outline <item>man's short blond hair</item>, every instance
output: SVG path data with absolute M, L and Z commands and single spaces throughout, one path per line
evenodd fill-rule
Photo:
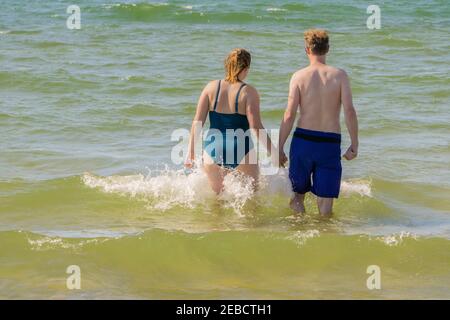
M 310 49 L 312 54 L 317 55 L 323 55 L 327 53 L 329 49 L 329 38 L 328 34 L 326 30 L 318 29 L 310 29 L 304 32 L 304 38 L 306 47 Z

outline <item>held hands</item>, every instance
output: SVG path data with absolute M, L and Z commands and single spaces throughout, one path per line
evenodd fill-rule
M 347 150 L 343 156 L 343 158 L 344 158 L 349 161 L 357 157 L 358 151 L 358 147 L 355 147 L 351 145 Z
M 279 151 L 279 167 L 283 167 L 284 168 L 288 159 L 287 158 L 286 154 L 285 153 L 281 148 Z
M 278 148 L 272 147 L 272 151 L 270 155 L 272 165 L 275 167 L 279 167 L 279 168 L 283 167 L 284 168 L 287 161 L 287 158 L 285 154 L 280 148 L 280 150 L 276 149 Z

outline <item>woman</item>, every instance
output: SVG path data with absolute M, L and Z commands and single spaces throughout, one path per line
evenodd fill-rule
M 216 80 L 209 82 L 203 90 L 199 99 L 195 116 L 192 125 L 188 153 L 185 166 L 191 168 L 195 159 L 195 142 L 200 132 L 198 124 L 204 125 L 207 116 L 209 113 L 210 127 L 204 146 L 205 150 L 203 154 L 204 169 L 207 174 L 211 188 L 218 194 L 223 190 L 223 178 L 234 169 L 252 178 L 255 188 L 259 175 L 259 170 L 256 158 L 256 152 L 250 137 L 250 130 L 264 143 L 269 154 L 276 154 L 275 149 L 261 122 L 259 94 L 255 88 L 243 82 L 248 75 L 251 61 L 251 54 L 244 49 L 237 48 L 231 51 L 225 61 L 225 80 Z

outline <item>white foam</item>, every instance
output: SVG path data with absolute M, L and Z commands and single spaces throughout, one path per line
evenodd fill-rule
M 254 194 L 254 179 L 235 171 L 225 176 L 223 184 L 224 188 L 223 192 L 219 195 L 219 199 L 223 200 L 226 207 L 232 208 L 236 213 L 242 216 L 242 212 L 241 211 L 246 202 L 252 198 Z
M 377 238 L 378 240 L 383 242 L 384 243 L 389 246 L 395 246 L 400 245 L 403 241 L 404 239 L 408 238 L 412 239 L 417 240 L 417 236 L 416 235 L 409 232 L 403 231 L 399 232 L 401 233 L 395 233 L 391 235 L 386 236 Z
M 122 195 L 141 198 L 142 199 L 152 200 L 151 205 L 157 209 L 166 210 L 174 206 L 179 205 L 192 208 L 197 204 L 202 202 L 206 199 L 215 197 L 213 191 L 209 188 L 207 178 L 202 170 L 196 169 L 192 174 L 185 174 L 183 170 L 171 170 L 167 169 L 160 172 L 154 177 L 150 171 L 148 176 L 141 175 L 100 177 L 87 173 L 83 175 L 82 179 L 85 185 L 92 188 L 98 188 L 107 193 L 116 193 Z
M 286 9 L 273 7 L 270 7 L 266 9 L 266 11 L 271 12 L 282 12 L 287 11 Z
M 286 238 L 289 240 L 290 240 L 294 241 L 297 245 L 304 245 L 308 239 L 314 238 L 320 236 L 320 232 L 318 230 L 315 229 L 304 231 L 298 231 L 296 232 L 292 235 Z
M 261 175 L 259 183 L 260 193 L 262 196 L 267 195 L 272 195 L 276 194 L 281 195 L 288 197 L 291 197 L 292 193 L 292 189 L 290 180 L 288 174 L 288 170 L 284 168 L 280 168 L 277 174 L 273 175 Z
M 210 188 L 206 174 L 201 168 L 197 168 L 188 174 L 183 170 L 171 170 L 167 168 L 163 170 L 150 172 L 147 176 L 141 174 L 126 176 L 116 176 L 102 177 L 87 173 L 82 176 L 82 181 L 87 187 L 99 189 L 106 193 L 113 193 L 135 198 L 147 200 L 151 207 L 164 211 L 177 206 L 193 208 L 209 200 L 215 199 L 216 195 Z M 224 180 L 224 189 L 218 198 L 223 202 L 225 207 L 231 208 L 240 215 L 245 204 L 254 197 L 270 201 L 270 197 L 277 196 L 289 198 L 292 194 L 290 181 L 288 175 L 288 170 L 283 168 L 273 175 L 262 175 L 258 184 L 258 192 L 254 195 L 252 179 L 236 172 L 229 173 Z M 346 196 L 357 194 L 361 196 L 371 196 L 371 189 L 370 182 L 359 180 L 342 181 L 341 193 Z
M 361 196 L 373 197 L 372 196 L 371 181 L 365 180 L 348 180 L 346 181 L 342 181 L 341 184 L 341 194 L 345 196 L 349 196 L 353 194 L 357 194 Z
M 83 246 L 94 243 L 98 243 L 107 241 L 109 239 L 91 239 L 79 241 L 75 243 L 72 243 L 58 237 L 45 237 L 38 239 L 33 239 L 27 238 L 28 242 L 31 247 L 31 250 L 39 251 L 43 251 L 56 249 L 60 248 L 65 249 L 70 249 L 74 250 L 81 249 Z

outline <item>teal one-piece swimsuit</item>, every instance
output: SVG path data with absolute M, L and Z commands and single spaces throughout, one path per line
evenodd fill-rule
M 248 116 L 238 113 L 238 106 L 239 96 L 242 89 L 247 84 L 243 83 L 239 89 L 235 101 L 235 112 L 231 114 L 220 113 L 216 111 L 220 92 L 221 80 L 219 80 L 216 96 L 213 109 L 209 111 L 210 128 L 208 131 L 204 144 L 204 149 L 211 157 L 216 164 L 230 169 L 234 169 L 241 163 L 243 159 L 253 147 L 249 127 Z

